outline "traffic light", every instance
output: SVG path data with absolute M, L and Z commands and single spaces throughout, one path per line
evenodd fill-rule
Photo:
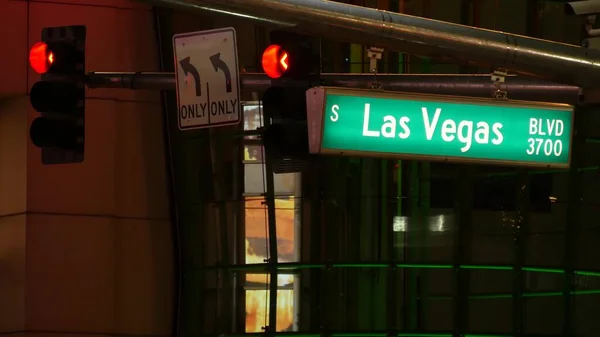
M 295 81 L 309 81 L 318 79 L 320 70 L 320 61 L 319 54 L 313 44 L 313 39 L 309 36 L 283 31 L 273 31 L 270 35 L 271 44 L 264 51 L 262 57 L 262 66 L 265 73 L 272 79 L 287 79 Z
M 318 84 L 320 72 L 320 62 L 318 50 L 314 45 L 312 37 L 284 31 L 273 31 L 270 36 L 271 44 L 263 51 L 262 62 L 263 70 L 271 79 L 271 86 L 265 92 L 262 99 L 264 118 L 270 121 L 270 125 L 264 130 L 263 139 L 266 153 L 272 157 L 274 162 L 274 173 L 282 173 L 297 172 L 302 166 L 298 163 L 308 157 L 308 133 L 306 121 L 306 92 L 310 87 Z
M 32 107 L 42 115 L 34 119 L 30 127 L 30 137 L 33 144 L 42 150 L 42 163 L 46 165 L 83 162 L 85 145 L 85 48 L 86 26 L 67 26 L 65 27 L 48 27 L 43 29 L 41 42 L 36 43 L 30 50 L 29 61 L 32 68 L 41 75 L 41 79 L 32 86 L 30 92 L 30 100 Z

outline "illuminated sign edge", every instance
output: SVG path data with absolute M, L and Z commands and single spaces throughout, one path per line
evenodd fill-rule
M 330 95 L 356 96 L 368 98 L 386 98 L 396 100 L 426 101 L 448 103 L 459 103 L 482 104 L 494 106 L 505 106 L 527 108 L 542 108 L 568 112 L 574 114 L 574 106 L 569 104 L 561 103 L 514 100 L 508 100 L 480 97 L 457 96 L 407 92 L 399 91 L 377 91 L 366 89 L 352 89 L 333 87 L 318 87 L 314 89 L 321 89 L 325 91 L 325 96 Z

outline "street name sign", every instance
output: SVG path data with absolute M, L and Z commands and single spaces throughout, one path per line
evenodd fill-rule
M 560 104 L 447 96 L 317 87 L 307 90 L 307 113 L 309 132 L 309 146 L 312 153 L 432 160 L 538 167 L 569 167 L 570 161 L 573 106 Z
M 176 83 L 178 107 L 178 122 L 180 130 L 187 130 L 236 124 L 240 122 L 240 96 L 239 73 L 235 28 L 225 28 L 173 35 L 173 44 L 176 67 Z

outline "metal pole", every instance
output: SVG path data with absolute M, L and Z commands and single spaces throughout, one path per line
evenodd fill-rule
M 268 151 L 264 151 L 265 179 L 266 190 L 265 197 L 265 202 L 267 209 L 268 252 L 269 252 L 268 264 L 269 268 L 269 284 L 268 325 L 265 331 L 267 337 L 273 337 L 277 332 L 277 320 L 278 274 L 279 276 L 278 268 L 279 262 L 278 258 L 276 212 L 275 187 L 273 169 L 273 159 Z M 264 122 L 264 126 L 267 127 L 270 125 L 271 116 L 265 115 Z
M 223 173 L 225 171 L 221 148 L 221 141 L 214 127 L 209 130 L 209 142 L 212 174 L 213 178 L 214 201 L 218 213 L 218 228 L 216 228 L 220 242 L 220 258 L 216 262 L 221 265 L 231 265 L 233 262 L 230 256 L 230 242 L 229 229 L 227 215 L 227 194 L 225 189 L 226 179 Z M 221 316 L 220 323 L 220 327 L 221 331 L 230 331 L 233 321 L 231 313 L 233 309 L 231 306 L 234 300 L 231 292 L 224 291 L 222 304 L 218 306 L 218 315 Z M 228 273 L 223 273 L 218 276 L 222 279 L 224 289 L 229 289 L 233 288 L 232 276 Z
M 494 69 L 504 68 L 525 75 L 531 75 L 585 87 L 595 87 L 600 85 L 600 52 L 576 46 L 497 31 L 483 29 L 370 8 L 322 0 L 146 0 L 142 1 L 165 6 L 178 8 L 191 12 L 203 11 L 215 14 L 221 13 L 255 20 L 261 23 L 325 38 L 380 47 L 392 50 L 430 57 L 455 63 Z
M 526 312 L 525 308 L 526 304 L 525 299 L 523 295 L 525 291 L 525 275 L 523 268 L 526 262 L 527 247 L 530 222 L 530 176 L 527 169 L 519 169 L 517 178 L 518 180 L 518 187 L 516 192 L 518 195 L 518 209 L 516 217 L 516 223 L 513 227 L 514 248 L 513 279 L 513 291 L 512 296 L 513 312 L 513 337 L 524 337 L 526 330 Z
M 588 106 L 578 106 L 575 112 L 573 123 L 572 151 L 571 164 L 568 175 L 568 191 L 563 252 L 564 250 L 563 263 L 564 274 L 563 289 L 563 336 L 574 336 L 577 334 L 575 316 L 575 307 L 573 292 L 575 289 L 575 277 L 574 270 L 577 265 L 577 254 L 578 256 L 577 240 L 580 234 L 582 206 L 582 193 L 584 182 L 581 167 L 585 160 L 586 156 L 586 152 L 584 135 L 585 125 L 590 123 L 590 118 L 589 114 L 597 111 L 597 105 L 590 105 Z
M 470 270 L 466 269 L 459 268 L 472 258 L 472 251 L 473 209 L 474 169 L 472 165 L 466 165 L 456 169 L 456 179 L 459 184 L 456 193 L 455 210 L 458 229 L 454 234 L 454 252 L 453 256 L 454 264 L 453 291 L 453 306 L 454 332 L 453 337 L 459 337 L 464 335 L 465 331 L 469 331 L 469 316 L 470 304 L 469 300 L 470 282 Z
M 449 95 L 481 97 L 491 97 L 498 88 L 491 80 L 490 75 L 478 74 L 456 75 L 426 74 L 379 74 L 375 77 L 371 74 L 348 74 L 324 73 L 321 77 L 323 85 L 361 89 L 368 89 L 374 81 L 381 84 L 384 90 Z M 501 84 L 500 89 L 509 92 L 512 99 L 535 101 L 543 101 L 574 104 L 579 101 L 580 89 L 574 86 L 553 83 L 530 78 L 514 76 L 508 76 L 505 83 Z M 125 72 L 90 72 L 87 78 L 89 88 L 143 89 L 152 90 L 175 90 L 175 78 L 173 73 Z M 258 73 L 244 73 L 240 76 L 243 89 L 254 91 L 263 91 L 271 85 L 271 79 L 264 74 Z

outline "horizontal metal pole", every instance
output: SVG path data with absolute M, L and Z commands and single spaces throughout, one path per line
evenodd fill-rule
M 566 84 L 589 88 L 600 87 L 600 51 L 562 43 L 435 20 L 405 14 L 325 0 L 138 0 L 143 2 L 180 9 L 190 13 L 203 12 L 212 17 L 219 14 L 224 14 L 252 20 L 260 24 L 333 40 L 379 47 L 400 52 L 425 56 L 454 63 L 475 66 L 485 69 L 506 69 L 526 76 L 531 75 Z
M 174 73 L 162 72 L 164 73 L 144 72 L 91 72 L 87 74 L 87 84 L 90 89 L 101 88 L 130 89 L 162 90 L 176 90 Z
M 435 94 L 481 97 L 492 97 L 498 88 L 507 92 L 510 99 L 536 101 L 542 101 L 574 104 L 578 102 L 580 93 L 579 87 L 543 81 L 536 79 L 511 75 L 498 87 L 492 82 L 490 74 L 467 74 L 463 75 L 451 74 L 349 74 L 325 73 L 321 75 L 323 85 L 349 88 L 366 89 L 370 88 L 374 82 L 380 83 L 383 90 Z M 88 74 L 88 88 L 109 88 L 132 89 L 165 90 L 175 90 L 175 77 L 173 73 L 123 72 L 93 72 Z M 271 79 L 264 74 L 258 73 L 244 73 L 240 75 L 242 89 L 259 92 L 267 89 L 271 84 Z

